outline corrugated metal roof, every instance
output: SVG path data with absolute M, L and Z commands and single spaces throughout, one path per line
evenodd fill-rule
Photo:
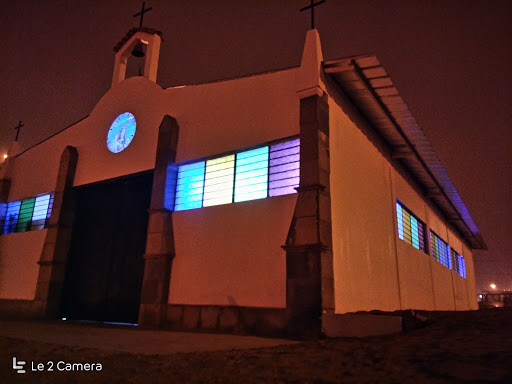
M 423 189 L 425 197 L 433 202 L 441 211 L 447 220 L 473 249 L 487 249 L 484 241 L 470 214 L 427 139 L 376 56 L 368 55 L 323 62 L 325 76 L 332 78 L 357 107 L 361 110 L 377 132 L 391 148 L 392 154 L 417 181 Z

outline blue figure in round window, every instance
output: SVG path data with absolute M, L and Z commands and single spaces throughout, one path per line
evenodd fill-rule
M 135 134 L 136 130 L 136 121 L 134 115 L 128 112 L 126 112 L 119 115 L 114 121 L 110 127 L 107 136 L 107 146 L 110 151 L 114 153 L 118 153 L 122 151 L 129 146 Z

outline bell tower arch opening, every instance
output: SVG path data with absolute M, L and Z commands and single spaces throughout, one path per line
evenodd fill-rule
M 114 48 L 114 52 L 116 52 L 112 82 L 112 87 L 123 81 L 128 77 L 137 76 L 143 76 L 156 83 L 159 57 L 160 47 L 162 41 L 161 32 L 150 28 L 141 27 L 137 28 L 132 28 L 118 44 Z

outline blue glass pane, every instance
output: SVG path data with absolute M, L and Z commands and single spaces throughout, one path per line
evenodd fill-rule
M 204 161 L 201 162 L 179 166 L 178 171 L 174 211 L 198 208 L 202 207 L 204 183 L 205 165 Z
M 436 236 L 435 237 L 436 254 L 436 258 L 438 262 L 441 262 L 441 256 L 442 248 L 440 243 L 440 239 Z
M 445 265 L 449 268 L 451 269 L 451 259 L 449 255 L 450 255 L 450 248 L 448 244 L 446 242 L 445 244 L 445 261 L 446 261 Z
M 3 233 L 5 234 L 12 233 L 16 232 L 16 226 L 18 221 L 19 213 L 21 205 L 21 201 L 16 201 L 8 203 L 5 222 L 4 225 L 4 229 Z
M 301 169 L 297 168 L 291 170 L 269 175 L 269 181 L 273 182 L 288 179 L 295 179 L 295 181 L 299 179 L 300 175 L 300 170 Z
M 292 147 L 299 147 L 300 145 L 300 139 L 294 139 L 296 140 L 292 140 L 277 144 L 271 146 L 271 152 L 277 151 Z

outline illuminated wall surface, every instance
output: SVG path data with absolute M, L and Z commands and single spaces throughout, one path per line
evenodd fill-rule
M 3 224 L 1 227 L 2 229 L 2 234 L 5 234 L 19 232 L 24 232 L 32 230 L 36 230 L 45 228 L 47 221 L 50 217 L 53 203 L 53 194 L 47 194 L 19 201 L 15 201 L 3 204 L 0 213 L 0 219 Z
M 396 204 L 397 215 L 398 233 L 400 239 L 405 241 L 416 248 L 426 252 L 425 245 L 425 224 L 423 223 L 398 202 Z
M 300 140 L 296 139 L 268 146 L 264 146 L 254 149 L 184 165 L 178 167 L 177 183 L 174 208 L 177 211 L 251 200 L 294 193 L 299 184 Z

